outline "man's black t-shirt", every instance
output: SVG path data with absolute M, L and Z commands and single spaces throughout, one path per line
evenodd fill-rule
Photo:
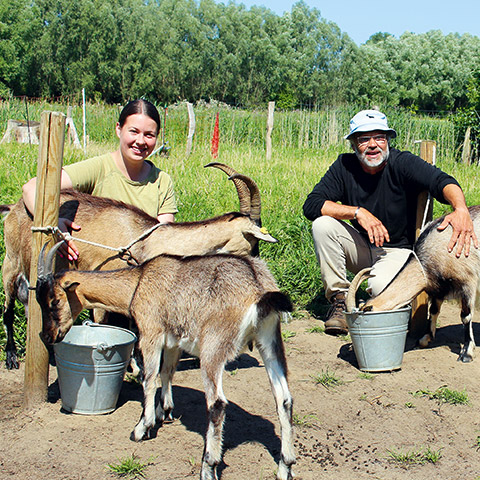
M 360 206 L 368 210 L 382 222 L 389 232 L 390 242 L 384 246 L 391 247 L 411 248 L 415 237 L 416 207 L 418 194 L 427 189 L 434 198 L 443 203 L 447 203 L 443 196 L 443 188 L 449 184 L 459 185 L 454 178 L 410 152 L 397 150 L 392 148 L 384 169 L 373 175 L 364 172 L 357 157 L 354 153 L 341 154 L 308 196 L 303 207 L 304 215 L 312 221 L 321 215 L 321 210 L 326 200 L 354 206 Z M 352 220 L 352 225 L 365 235 L 365 231 L 357 222 Z

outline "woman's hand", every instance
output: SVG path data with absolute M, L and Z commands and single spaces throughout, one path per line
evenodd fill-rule
M 72 262 L 78 259 L 79 253 L 75 243 L 71 240 L 63 242 L 59 249 L 59 253 L 62 257 L 66 257 L 71 262 Z M 70 233 L 73 231 L 77 231 L 81 230 L 81 226 L 70 220 L 65 218 L 60 217 L 58 222 L 58 226 L 61 231 Z

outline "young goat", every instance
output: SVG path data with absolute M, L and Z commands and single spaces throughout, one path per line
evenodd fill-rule
M 231 212 L 215 218 L 194 222 L 175 223 L 161 226 L 130 248 L 131 260 L 141 262 L 160 254 L 191 255 L 208 255 L 218 253 L 230 253 L 240 255 L 258 253 L 258 241 L 277 242 L 261 228 L 260 211 L 260 195 L 257 185 L 248 177 L 236 173 L 232 168 L 217 162 L 206 166 L 213 166 L 227 173 L 234 182 L 240 202 L 240 212 Z M 114 247 L 126 246 L 157 225 L 159 221 L 137 208 L 111 199 L 97 197 L 73 191 L 64 191 L 60 199 L 60 216 L 74 221 L 82 227 L 75 237 L 97 243 Z M 7 336 L 6 349 L 6 365 L 8 369 L 18 368 L 13 327 L 15 297 L 27 306 L 28 295 L 21 294 L 28 291 L 31 258 L 31 229 L 33 222 L 22 200 L 13 205 L 0 205 L 0 213 L 7 214 L 4 225 L 5 246 L 6 252 L 2 268 L 5 297 L 4 324 Z M 63 269 L 74 268 L 82 270 L 109 270 L 123 267 L 129 258 L 113 251 L 78 241 L 77 246 L 80 253 L 78 261 L 69 265 L 65 260 L 61 261 Z M 116 226 L 112 236 L 112 224 Z
M 279 291 L 271 274 L 263 262 L 258 258 L 223 255 L 184 258 L 166 255 L 156 257 L 142 264 L 113 271 L 82 272 L 68 271 L 52 275 L 52 261 L 56 247 L 43 259 L 43 250 L 39 258 L 36 297 L 42 309 L 43 321 L 42 338 L 47 345 L 62 340 L 83 308 L 101 308 L 135 318 L 139 333 L 139 349 L 143 358 L 144 372 L 144 403 L 142 415 L 130 438 L 137 442 L 147 437 L 157 421 L 171 419 L 173 406 L 171 383 L 182 350 L 199 357 L 209 418 L 200 478 L 204 480 L 216 479 L 216 468 L 221 460 L 223 423 L 227 401 L 222 390 L 222 375 L 226 363 L 232 360 L 250 343 L 255 343 L 263 359 L 277 407 L 281 430 L 281 455 L 277 479 L 286 480 L 292 478 L 291 466 L 295 463 L 292 433 L 292 401 L 287 382 L 287 369 L 280 323 L 282 317 L 292 309 L 290 299 Z M 156 378 L 159 368 L 162 382 L 160 402 L 155 408 Z
M 436 227 L 443 221 L 443 217 L 428 224 L 414 245 L 414 251 L 416 256 L 412 254 L 404 266 L 391 282 L 377 297 L 370 299 L 360 308 L 364 311 L 377 311 L 392 310 L 407 305 L 422 291 L 426 291 L 430 298 L 429 321 L 431 331 L 419 340 L 420 346 L 425 347 L 434 339 L 436 330 L 436 323 L 443 301 L 449 297 L 459 300 L 461 305 L 461 317 L 464 327 L 464 344 L 461 350 L 458 360 L 464 362 L 471 362 L 473 358 L 475 343 L 473 335 L 472 320 L 475 306 L 480 290 L 480 251 L 472 247 L 468 258 L 463 255 L 457 259 L 454 253 L 448 253 L 447 247 L 451 236 L 451 227 L 439 232 Z M 347 310 L 351 310 L 355 304 L 354 295 L 355 291 L 369 273 L 370 269 L 365 269 L 358 273 L 352 282 L 347 298 Z M 476 236 L 480 239 L 480 205 L 469 208 L 474 225 Z

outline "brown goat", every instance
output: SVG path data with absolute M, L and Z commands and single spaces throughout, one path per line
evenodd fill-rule
M 144 403 L 141 417 L 131 434 L 131 440 L 138 441 L 148 438 L 156 423 L 172 418 L 173 403 L 171 387 L 173 377 L 182 350 L 198 357 L 205 388 L 208 422 L 200 478 L 204 480 L 217 479 L 216 469 L 221 459 L 223 426 L 227 401 L 222 388 L 222 376 L 226 363 L 236 358 L 250 342 L 256 344 L 265 366 L 276 403 L 281 429 L 281 456 L 276 479 L 288 480 L 293 478 L 291 467 L 295 462 L 292 425 L 292 401 L 287 382 L 287 368 L 280 323 L 283 316 L 293 309 L 290 300 L 278 290 L 275 281 L 264 263 L 258 258 L 221 255 L 198 257 L 157 256 L 141 265 L 116 270 L 88 272 L 68 271 L 52 275 L 52 264 L 55 246 L 44 261 L 42 252 L 39 261 L 36 297 L 42 309 L 43 324 L 42 339 L 49 345 L 62 340 L 83 308 L 101 308 L 134 318 L 139 332 L 139 350 L 143 359 L 144 373 Z M 162 385 L 160 402 L 155 406 L 156 378 L 160 370 Z
M 130 252 L 133 258 L 140 263 L 157 255 L 165 253 L 179 255 L 209 255 L 217 253 L 250 254 L 253 249 L 258 249 L 258 240 L 277 242 L 274 238 L 260 228 L 260 196 L 257 185 L 249 178 L 236 173 L 232 168 L 217 162 L 206 166 L 215 166 L 230 175 L 237 189 L 240 203 L 240 212 L 233 212 L 202 221 L 167 224 L 156 228 L 148 237 L 132 246 Z M 138 208 L 114 200 L 92 196 L 71 190 L 62 192 L 60 199 L 60 216 L 73 220 L 83 228 L 75 234 L 75 238 L 87 240 L 112 247 L 124 247 L 150 229 L 158 225 L 158 221 Z M 4 224 L 5 247 L 6 251 L 2 272 L 5 295 L 5 307 L 3 319 L 7 337 L 6 348 L 6 365 L 8 369 L 18 368 L 13 326 L 15 297 L 19 299 L 27 308 L 30 267 L 32 218 L 22 200 L 13 205 L 0 205 L 0 213 L 7 214 Z M 69 265 L 59 258 L 60 268 L 76 268 L 82 270 L 101 270 L 119 268 L 125 265 L 122 255 L 114 251 L 80 242 L 76 243 L 80 254 L 78 261 Z
M 457 258 L 454 253 L 448 253 L 447 247 L 451 236 L 451 227 L 441 231 L 436 230 L 445 217 L 441 217 L 428 224 L 414 245 L 414 251 L 407 262 L 386 288 L 378 295 L 361 306 L 362 311 L 388 311 L 407 305 L 420 293 L 424 290 L 430 297 L 429 319 L 430 331 L 419 342 L 420 346 L 425 347 L 434 339 L 436 330 L 436 323 L 443 301 L 449 297 L 459 300 L 461 305 L 461 319 L 464 326 L 464 344 L 461 350 L 458 360 L 464 362 L 472 362 L 475 345 L 473 334 L 472 321 L 476 300 L 480 292 L 480 250 L 472 249 L 468 257 L 462 256 Z M 368 268 L 358 273 L 352 282 L 347 298 L 347 310 L 351 310 L 355 304 L 354 293 L 363 280 L 370 273 Z M 476 205 L 469 208 L 476 235 L 480 239 L 480 206 Z

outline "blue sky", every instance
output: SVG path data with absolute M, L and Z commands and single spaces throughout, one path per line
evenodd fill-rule
M 372 0 L 365 2 L 349 0 L 305 0 L 306 4 L 319 10 L 324 19 L 334 22 L 358 44 L 364 43 L 373 34 L 379 32 L 388 32 L 398 37 L 406 31 L 418 34 L 433 30 L 441 30 L 445 35 L 449 33 L 469 33 L 476 36 L 480 36 L 480 0 L 456 0 L 452 1 L 440 0 L 399 0 L 392 2 Z M 290 11 L 295 1 L 281 0 L 234 0 L 238 4 L 243 4 L 249 9 L 252 5 L 263 6 L 282 16 L 285 11 Z

